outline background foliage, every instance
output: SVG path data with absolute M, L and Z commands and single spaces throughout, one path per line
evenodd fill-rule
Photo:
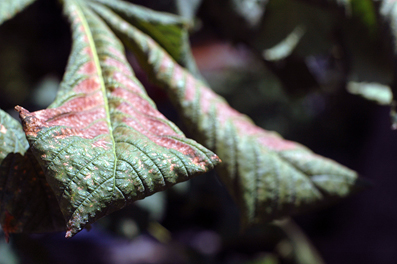
M 329 209 L 297 218 L 324 257 L 326 263 L 393 263 L 396 230 L 393 226 L 396 216 L 393 209 L 394 138 L 393 132 L 389 130 L 388 108 L 376 105 L 348 93 L 360 94 L 387 105 L 391 103 L 393 82 L 393 30 L 393 1 L 212 1 L 133 1 L 157 10 L 178 13 L 191 21 L 193 52 L 201 71 L 214 90 L 224 96 L 233 107 L 253 118 L 255 122 L 266 129 L 279 131 L 286 138 L 300 142 L 320 154 L 334 159 L 364 175 L 375 183 L 374 188 Z M 218 263 L 237 263 L 255 261 L 266 263 L 310 263 L 298 255 L 306 249 L 299 249 L 297 239 L 302 239 L 293 223 L 250 229 L 243 236 L 238 233 L 237 210 L 221 184 L 212 176 L 200 176 L 189 184 L 153 197 L 153 204 L 167 205 L 158 209 L 148 201 L 105 218 L 92 232 L 82 234 L 73 241 L 63 242 L 56 236 L 16 236 L 12 244 L 18 254 L 13 255 L 8 246 L 0 245 L 10 262 L 18 255 L 24 263 L 62 263 L 62 256 L 70 256 L 66 263 L 87 263 L 87 259 L 78 253 L 79 245 L 84 245 L 84 255 L 95 255 L 104 263 L 118 263 L 167 262 L 202 261 Z M 60 6 L 54 1 L 39 0 L 26 10 L 0 27 L 0 42 L 0 86 L 4 92 L 1 101 L 2 109 L 12 109 L 17 103 L 31 110 L 44 108 L 52 101 L 55 90 L 63 74 L 70 48 L 69 26 L 62 17 Z M 150 95 L 164 114 L 179 125 L 181 124 L 162 91 L 147 83 L 146 76 L 135 67 Z M 150 254 L 139 253 L 140 246 L 157 253 L 158 259 L 150 259 Z M 320 263 L 314 252 L 303 256 L 312 256 L 312 263 Z M 135 58 L 128 54 L 133 66 L 137 66 Z M 124 239 L 138 236 L 128 245 Z M 104 231 L 118 234 L 117 239 Z M 156 237 L 158 243 L 146 234 Z

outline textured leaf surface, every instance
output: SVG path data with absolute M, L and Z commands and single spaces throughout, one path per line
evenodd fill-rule
M 305 147 L 297 143 L 285 140 L 275 133 L 268 132 L 254 125 L 248 117 L 237 112 L 228 105 L 224 99 L 214 93 L 209 87 L 197 80 L 184 69 L 174 62 L 171 57 L 150 38 L 109 11 L 99 7 L 95 10 L 100 13 L 111 26 L 122 25 L 120 33 L 128 37 L 128 43 L 155 81 L 166 88 L 189 128 L 203 144 L 217 153 L 223 162 L 218 168 L 221 178 L 238 204 L 242 214 L 243 225 L 267 221 L 284 216 L 301 212 L 328 203 L 333 200 L 346 196 L 355 190 L 359 189 L 358 175 L 353 171 L 333 161 L 315 154 Z
M 32 232 L 36 233 L 41 232 L 59 231 L 65 229 L 65 223 L 54 195 L 51 189 L 45 180 L 44 174 L 40 166 L 30 151 L 26 151 L 28 144 L 21 126 L 17 121 L 1 110 L 0 111 L 0 139 L 2 143 L 0 147 L 1 154 L 0 179 L 0 222 L 7 238 L 9 233 L 22 232 Z
M 185 67 L 196 76 L 200 76 L 191 53 L 187 30 L 189 26 L 188 22 L 180 17 L 169 13 L 155 11 L 141 6 L 132 4 L 124 1 L 104 0 L 92 0 L 92 2 L 97 2 L 105 5 L 121 16 L 127 21 L 142 31 L 147 34 L 163 47 L 178 63 Z
M 35 155 L 40 160 L 48 182 L 54 191 L 67 224 L 67 238 L 81 230 L 85 225 L 134 201 L 140 199 L 211 169 L 220 160 L 217 156 L 192 140 L 186 139 L 181 131 L 156 110 L 154 104 L 147 96 L 143 88 L 134 76 L 130 67 L 126 61 L 122 45 L 101 19 L 85 6 L 85 1 L 73 0 L 65 0 L 64 10 L 72 25 L 73 41 L 71 56 L 56 100 L 48 109 L 31 113 L 21 107 L 17 107 L 24 124 L 24 129 Z
M 35 1 L 36 0 L 3 0 L 1 1 L 0 2 L 0 24 L 1 24 L 5 21 L 12 18 L 15 15 L 21 11 L 27 6 Z

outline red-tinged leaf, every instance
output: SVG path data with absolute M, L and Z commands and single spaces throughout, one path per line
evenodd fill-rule
M 30 151 L 26 151 L 28 144 L 21 126 L 17 121 L 4 112 L 0 110 L 0 138 L 2 143 L 0 146 L 0 158 L 1 162 L 0 171 L 0 222 L 7 239 L 10 233 L 17 233 L 24 232 L 35 233 L 57 231 L 64 230 L 66 226 L 57 202 L 51 189 L 46 182 L 43 171 L 37 161 L 33 156 Z
M 31 113 L 21 107 L 16 107 L 23 122 L 25 132 L 34 153 L 44 169 L 47 180 L 55 194 L 67 223 L 67 237 L 74 235 L 88 224 L 132 202 L 167 188 L 179 182 L 187 180 L 214 167 L 220 161 L 217 156 L 192 140 L 186 139 L 181 131 L 156 110 L 154 103 L 147 96 L 142 86 L 137 80 L 126 60 L 122 45 L 102 20 L 86 6 L 85 1 L 77 0 L 64 0 L 64 11 L 72 26 L 73 47 L 65 75 L 58 95 L 54 103 L 47 109 Z
M 258 127 L 246 116 L 237 112 L 228 105 L 226 101 L 176 63 L 157 43 L 109 10 L 99 5 L 94 5 L 95 9 L 125 40 L 154 81 L 166 89 L 193 135 L 206 146 L 216 152 L 223 161 L 221 165 L 217 167 L 221 178 L 238 204 L 242 214 L 242 221 L 244 226 L 255 223 L 265 222 L 288 215 L 299 213 L 344 197 L 361 188 L 362 183 L 355 172 L 333 161 L 315 154 L 305 147 L 297 143 L 285 140 L 275 133 L 270 132 Z
M 127 21 L 135 26 L 154 39 L 161 46 L 181 65 L 185 67 L 196 76 L 200 76 L 193 57 L 191 53 L 188 37 L 188 31 L 189 23 L 181 17 L 170 13 L 160 12 L 138 5 L 133 4 L 125 1 L 116 0 L 90 0 L 94 3 L 101 3 L 121 16 Z

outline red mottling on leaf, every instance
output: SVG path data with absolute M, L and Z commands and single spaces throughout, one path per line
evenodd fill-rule
M 72 89 L 77 93 L 83 93 L 88 94 L 100 89 L 100 84 L 97 77 L 95 76 L 93 77 L 92 77 L 85 79 L 78 84 Z
M 195 96 L 197 89 L 196 84 L 197 86 L 197 81 L 192 75 L 188 74 L 186 74 L 185 79 L 185 100 L 188 101 L 192 101 L 194 100 L 196 96 Z M 180 66 L 175 66 L 178 67 Z
M 260 135 L 258 141 L 267 147 L 272 150 L 279 151 L 296 149 L 302 146 L 294 142 L 283 139 L 277 136 L 273 135 L 269 132 L 262 130 L 262 135 Z
M 110 139 L 107 140 L 107 141 L 103 139 L 100 139 L 96 141 L 91 145 L 94 147 L 99 147 L 105 149 L 110 149 L 111 147 Z
M 143 92 L 141 87 L 140 87 L 135 83 L 128 77 L 122 73 L 120 72 L 114 72 L 112 76 L 113 79 L 118 82 L 121 83 L 127 87 L 124 87 L 134 92 L 142 94 Z
M 121 62 L 113 58 L 109 57 L 107 57 L 104 61 L 104 62 L 107 66 L 111 66 L 115 68 L 119 72 L 120 72 L 125 75 L 128 76 L 132 75 L 132 73 L 130 69 L 126 66 L 126 62 Z
M 192 162 L 196 165 L 200 166 L 202 170 L 206 171 L 204 170 L 206 170 L 207 163 L 208 162 L 204 161 L 198 157 L 197 156 L 193 158 Z
M 217 96 L 211 89 L 207 88 L 202 88 L 200 92 L 201 96 L 200 103 L 201 111 L 202 111 L 207 114 L 209 112 L 210 106 L 216 102 Z
M 149 102 L 142 98 L 139 94 L 142 94 L 140 93 L 136 94 L 135 92 L 131 91 L 121 88 L 115 88 L 112 93 L 112 96 L 117 97 L 124 99 L 128 102 L 129 102 L 128 106 L 129 106 L 126 110 L 128 114 L 132 115 L 136 112 L 140 112 L 145 114 L 146 115 L 155 117 L 160 118 L 165 118 L 162 114 L 152 107 Z
M 107 47 L 108 52 L 114 57 L 121 58 L 119 59 L 124 61 L 125 60 L 124 57 L 125 59 L 125 54 L 120 51 L 117 49 L 113 47 L 109 46 L 110 47 Z
M 5 217 L 4 222 L 2 225 L 3 231 L 5 235 L 6 242 L 8 243 L 9 241 L 9 235 L 10 233 L 14 233 L 17 231 L 17 227 L 15 224 L 15 220 L 14 216 L 12 216 L 6 209 L 5 213 Z
M 0 133 L 5 134 L 7 133 L 7 130 L 5 126 L 1 124 L 0 125 Z
M 161 73 L 166 74 L 173 66 L 177 67 L 180 65 L 177 65 L 169 55 L 165 54 L 162 58 L 159 70 Z
M 185 77 L 183 69 L 177 65 L 174 68 L 172 79 L 171 78 L 172 85 L 178 87 L 179 85 L 183 85 L 183 82 Z
M 97 69 L 95 64 L 94 61 L 90 61 L 81 66 L 78 72 L 81 74 L 90 75 L 96 74 L 97 73 Z

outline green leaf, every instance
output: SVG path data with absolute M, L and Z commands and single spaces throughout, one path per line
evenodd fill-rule
M 35 1 L 36 0 L 3 0 L 1 1 L 0 2 L 0 25 L 4 22 L 10 19 L 20 12 L 26 7 Z
M 47 180 L 55 194 L 67 223 L 67 237 L 74 235 L 88 224 L 99 218 L 147 196 L 212 169 L 220 161 L 217 156 L 192 140 L 186 139 L 181 131 L 156 110 L 155 105 L 146 94 L 142 86 L 135 77 L 125 57 L 123 46 L 102 20 L 85 5 L 85 1 L 77 0 L 64 0 L 64 11 L 71 23 L 72 29 L 73 45 L 67 68 L 56 100 L 48 109 L 31 113 L 21 107 L 17 107 L 23 122 L 25 132 L 34 153 L 44 169 Z
M 127 21 L 141 30 L 150 36 L 158 43 L 181 65 L 188 69 L 193 75 L 200 77 L 199 73 L 191 53 L 187 30 L 190 26 L 187 20 L 185 20 L 181 17 L 169 13 L 154 11 L 154 10 L 122 1 L 106 0 L 94 0 L 91 2 L 97 2 L 102 4 L 113 10 Z
M 217 168 L 220 176 L 237 203 L 242 214 L 242 221 L 244 226 L 255 223 L 265 222 L 288 215 L 299 213 L 344 197 L 359 189 L 362 185 L 357 173 L 333 161 L 315 154 L 305 147 L 297 143 L 285 140 L 275 133 L 269 132 L 258 127 L 246 116 L 232 109 L 223 98 L 215 94 L 212 90 L 181 67 L 154 41 L 110 11 L 103 8 L 98 7 L 94 9 L 114 28 L 120 31 L 128 40 L 128 44 L 155 82 L 165 88 L 179 111 L 187 126 L 200 142 L 217 153 L 223 162 Z
M 392 98 L 393 96 L 390 87 L 386 85 L 378 83 L 356 82 L 351 81 L 347 85 L 347 89 L 350 93 L 359 95 L 366 99 L 374 101 L 382 105 L 390 105 L 392 102 Z
M 31 232 L 36 233 L 41 232 L 60 231 L 65 229 L 65 223 L 54 195 L 51 189 L 46 182 L 42 169 L 30 151 L 26 151 L 29 146 L 24 133 L 20 124 L 6 113 L 0 109 L 0 138 L 2 143 L 0 146 L 0 157 L 1 161 L 0 172 L 0 223 L 8 240 L 8 233 L 25 232 Z

